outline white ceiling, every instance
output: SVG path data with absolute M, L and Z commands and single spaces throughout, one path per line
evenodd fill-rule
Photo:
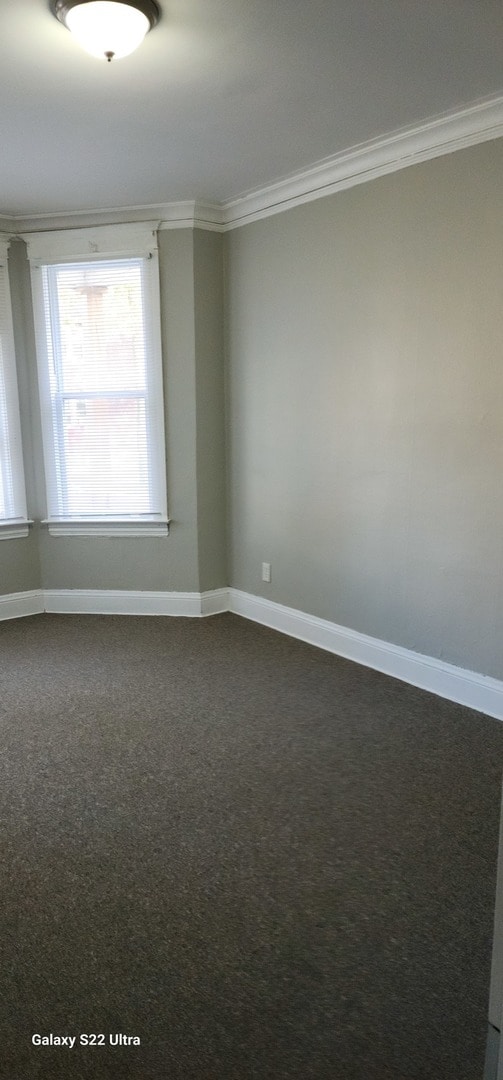
M 376 137 L 503 92 L 503 0 L 161 0 L 162 18 L 135 55 L 107 64 L 84 54 L 49 9 L 48 0 L 0 0 L 0 213 L 7 217 L 154 205 L 179 200 L 201 199 L 219 204 L 304 169 L 319 160 Z

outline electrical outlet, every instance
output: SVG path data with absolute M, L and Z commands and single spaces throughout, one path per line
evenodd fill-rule
M 262 566 L 262 581 L 269 583 L 271 582 L 271 564 L 263 561 Z

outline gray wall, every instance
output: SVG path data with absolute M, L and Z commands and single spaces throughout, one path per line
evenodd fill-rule
M 194 292 L 196 359 L 196 404 L 197 408 L 196 461 L 198 516 L 198 538 L 200 586 L 202 591 L 226 586 L 228 581 L 226 541 L 226 468 L 225 443 L 223 305 L 223 235 L 197 229 L 194 233 Z
M 11 287 L 14 331 L 18 377 L 18 384 L 26 485 L 29 514 L 34 514 L 36 509 L 36 491 L 33 431 L 34 425 L 31 394 L 30 351 L 32 344 L 30 337 L 30 326 L 32 322 L 29 293 L 25 288 L 30 279 L 25 259 L 25 246 L 21 243 L 13 243 L 9 253 L 9 271 Z M 32 527 L 29 537 L 9 540 L 0 540 L 0 595 L 40 589 L 41 581 L 37 529 Z
M 503 498 L 503 305 L 501 267 L 503 244 L 503 142 L 498 140 L 429 162 L 237 229 L 227 240 L 230 584 L 382 639 L 484 673 L 503 678 Z M 272 584 L 260 581 L 260 561 L 272 562 Z
M 8 595 L 14 593 L 35 590 L 40 588 L 40 571 L 37 544 L 33 534 L 29 537 L 20 539 L 0 540 L 0 595 Z
M 162 335 L 164 366 L 168 509 L 172 521 L 169 538 L 63 538 L 49 536 L 44 527 L 35 527 L 28 539 L 0 542 L 0 594 L 34 588 L 122 589 L 172 591 L 197 591 L 226 585 L 225 525 L 223 377 L 222 237 L 189 230 L 172 230 L 159 233 Z M 29 275 L 24 243 L 17 241 L 11 247 L 11 275 L 17 350 L 20 374 L 28 490 L 29 514 L 38 520 L 46 515 L 35 353 Z

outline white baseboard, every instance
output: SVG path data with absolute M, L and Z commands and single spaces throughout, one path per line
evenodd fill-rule
M 192 617 L 202 617 L 229 611 L 303 641 L 503 721 L 503 682 L 369 636 L 331 622 L 239 590 L 223 588 L 200 593 L 121 590 L 37 590 L 0 596 L 0 620 L 41 613 L 152 615 Z
M 503 721 L 503 682 L 447 663 L 372 637 L 253 595 L 229 589 L 229 610 L 232 612 L 333 653 L 384 673 L 405 682 Z
M 10 594 L 0 595 L 0 620 L 13 619 L 42 613 L 44 610 L 44 600 L 42 590 L 32 590 Z
M 213 594 L 204 594 L 193 592 L 179 592 L 120 590 L 81 590 L 50 589 L 44 590 L 45 610 L 51 613 L 94 614 L 147 615 L 194 617 L 212 613 L 211 607 Z M 206 595 L 210 598 L 208 602 L 208 610 L 203 610 Z
M 49 589 L 0 596 L 0 619 L 8 619 L 45 612 L 54 613 L 83 614 L 154 615 L 169 616 L 198 617 L 211 615 L 228 611 L 228 588 L 222 588 L 201 593 L 191 592 L 179 592 L 119 590 Z
M 220 589 L 208 591 L 200 594 L 201 609 L 200 614 L 206 616 L 223 613 L 229 611 L 229 588 L 222 588 Z

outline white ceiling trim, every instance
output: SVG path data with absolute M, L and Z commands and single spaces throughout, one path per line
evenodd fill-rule
M 465 108 L 444 114 L 413 127 L 408 127 L 359 145 L 314 164 L 310 168 L 221 204 L 190 200 L 153 205 L 80 211 L 70 213 L 7 217 L 0 219 L 4 231 L 15 235 L 36 231 L 84 227 L 92 225 L 139 221 L 156 217 L 162 230 L 193 228 L 224 232 L 402 169 L 458 150 L 503 136 L 503 94 L 479 101 Z
M 293 207 L 357 185 L 421 162 L 503 136 L 503 96 L 498 95 L 463 109 L 443 115 L 411 128 L 403 129 L 360 145 L 326 159 L 299 173 L 225 203 L 222 207 L 224 228 L 229 229 L 275 214 Z
M 9 229 L 16 234 L 77 228 L 93 227 L 99 225 L 110 225 L 148 221 L 155 217 L 162 229 L 172 229 L 202 227 L 221 227 L 221 209 L 210 204 L 196 203 L 192 200 L 185 201 L 124 207 L 110 207 L 103 209 L 34 215 L 29 217 L 20 215 L 8 219 Z
M 203 229 L 209 231 L 224 231 L 223 214 L 223 206 L 209 203 L 197 201 L 190 204 L 192 208 L 191 214 L 186 219 L 177 218 L 172 214 L 168 217 L 163 217 L 160 227 L 161 230 L 168 230 L 186 227 Z

